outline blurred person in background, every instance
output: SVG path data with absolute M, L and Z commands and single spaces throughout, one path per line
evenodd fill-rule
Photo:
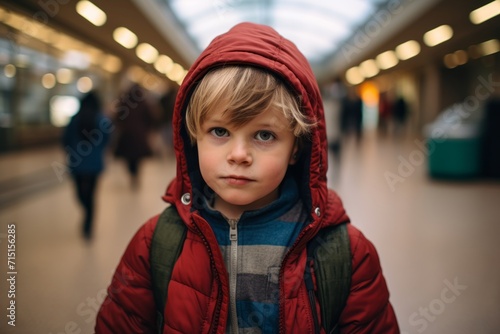
M 392 111 L 393 111 L 393 117 L 394 121 L 395 129 L 394 128 L 396 138 L 400 138 L 404 136 L 405 127 L 407 118 L 409 113 L 407 104 L 403 96 L 399 96 L 394 103 Z
M 139 172 L 141 161 L 145 158 L 152 155 L 152 149 L 149 142 L 154 123 L 154 118 L 152 110 L 146 100 L 146 95 L 144 91 L 138 84 L 134 84 L 125 94 L 121 95 L 116 107 L 116 112 L 114 122 L 117 127 L 117 132 L 116 145 L 114 153 L 116 157 L 125 159 L 131 179 L 132 189 L 136 189 L 138 185 Z
M 100 99 L 95 92 L 90 92 L 84 96 L 80 101 L 80 107 L 77 113 L 73 116 L 63 134 L 63 144 L 67 155 L 68 167 L 75 183 L 77 197 L 84 210 L 84 218 L 82 226 L 82 230 L 83 236 L 87 239 L 91 238 L 94 213 L 94 200 L 98 179 L 104 168 L 104 154 L 112 127 L 111 121 L 104 116 Z
M 341 126 L 343 134 L 348 137 L 354 132 L 357 143 L 360 143 L 362 137 L 363 131 L 363 102 L 356 89 L 351 87 L 343 98 L 341 104 Z
M 386 136 L 388 132 L 391 117 L 392 111 L 392 105 L 387 92 L 381 92 L 379 98 L 379 117 L 378 126 L 379 132 L 382 136 Z
M 326 125 L 326 130 L 329 156 L 331 154 L 333 164 L 331 169 L 332 173 L 330 175 L 334 181 L 338 181 L 340 178 L 340 163 L 342 143 L 341 112 L 341 105 L 342 97 L 346 94 L 344 86 L 339 78 L 335 78 L 333 81 L 323 86 L 321 91 Z
M 337 159 L 340 159 L 341 139 L 341 128 L 340 113 L 341 109 L 340 102 L 343 93 L 342 85 L 339 79 L 335 79 L 334 81 L 324 86 L 322 90 L 322 97 L 325 115 L 328 146 Z
M 161 119 L 161 135 L 162 139 L 166 146 L 167 150 L 167 155 L 173 155 L 173 138 L 172 123 L 173 113 L 177 92 L 178 88 L 172 86 L 160 99 L 160 104 L 162 112 Z

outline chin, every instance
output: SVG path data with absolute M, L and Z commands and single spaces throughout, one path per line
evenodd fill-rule
M 252 205 L 255 201 L 255 199 L 244 199 L 240 196 L 234 195 L 236 196 L 227 196 L 226 198 L 222 197 L 221 197 L 223 201 L 230 205 L 242 207 L 243 206 L 247 206 Z

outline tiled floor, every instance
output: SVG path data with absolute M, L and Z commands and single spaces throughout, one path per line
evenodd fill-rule
M 350 141 L 344 146 L 340 166 L 331 166 L 330 185 L 338 191 L 352 220 L 377 247 L 391 294 L 391 298 L 403 333 L 471 334 L 500 334 L 500 183 L 489 181 L 448 182 L 429 179 L 419 146 L 412 140 L 397 143 L 368 135 L 359 146 Z M 175 169 L 175 163 L 170 157 L 150 159 L 143 165 L 141 184 L 136 192 L 130 188 L 124 166 L 111 159 L 99 185 L 95 238 L 88 244 L 81 239 L 79 232 L 81 212 L 75 201 L 72 184 L 65 174 L 61 182 L 52 182 L 44 188 L 0 205 L 0 268 L 5 278 L 7 271 L 7 225 L 16 224 L 16 328 L 7 324 L 7 280 L 2 278 L 0 300 L 0 333 L 92 333 L 96 313 L 119 258 L 133 234 L 144 221 L 164 207 L 160 197 Z M 63 163 L 62 153 L 55 148 L 33 152 L 0 156 L 0 184 L 30 172 L 52 169 L 54 161 Z M 388 173 L 398 174 L 398 166 L 404 177 L 392 184 L 385 179 Z M 410 169 L 400 169 L 401 160 L 414 161 Z

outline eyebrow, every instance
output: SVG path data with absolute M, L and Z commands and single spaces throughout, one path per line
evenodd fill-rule
M 289 124 L 284 120 L 281 122 L 277 120 L 270 122 L 269 121 L 258 123 L 254 126 L 265 128 L 278 129 L 282 130 L 283 129 L 289 129 Z
M 228 121 L 223 119 L 224 118 L 207 117 L 203 122 L 203 124 L 209 123 L 222 124 L 226 124 L 230 123 Z

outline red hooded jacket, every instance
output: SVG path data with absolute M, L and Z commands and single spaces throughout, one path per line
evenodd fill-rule
M 225 333 L 229 312 L 229 287 L 228 276 L 220 249 L 214 234 L 209 225 L 197 212 L 195 203 L 197 198 L 196 193 L 200 179 L 195 148 L 191 146 L 185 130 L 183 118 L 188 100 L 197 82 L 210 69 L 228 64 L 250 65 L 266 69 L 281 77 L 301 98 L 303 112 L 318 123 L 312 132 L 310 144 L 304 148 L 294 172 L 301 186 L 300 193 L 305 204 L 310 210 L 310 223 L 305 227 L 283 261 L 280 277 L 280 288 L 279 323 L 280 333 L 314 333 L 312 313 L 303 277 L 307 257 L 306 244 L 321 228 L 349 221 L 338 195 L 327 188 L 327 144 L 322 102 L 317 84 L 308 62 L 292 43 L 279 35 L 270 27 L 249 23 L 242 23 L 214 39 L 193 65 L 179 90 L 176 101 L 173 120 L 174 132 L 174 144 L 177 162 L 177 176 L 170 184 L 163 199 L 176 207 L 188 230 L 186 240 L 181 254 L 174 267 L 168 289 L 168 298 L 165 309 L 163 333 Z M 155 216 L 144 224 L 132 239 L 119 264 L 108 291 L 108 296 L 102 305 L 97 318 L 96 333 L 156 333 L 155 302 L 151 287 L 149 253 L 153 232 L 159 216 Z M 348 224 L 352 258 L 352 278 L 351 291 L 339 322 L 341 333 L 399 333 L 397 321 L 389 299 L 389 294 L 376 250 L 360 231 Z

